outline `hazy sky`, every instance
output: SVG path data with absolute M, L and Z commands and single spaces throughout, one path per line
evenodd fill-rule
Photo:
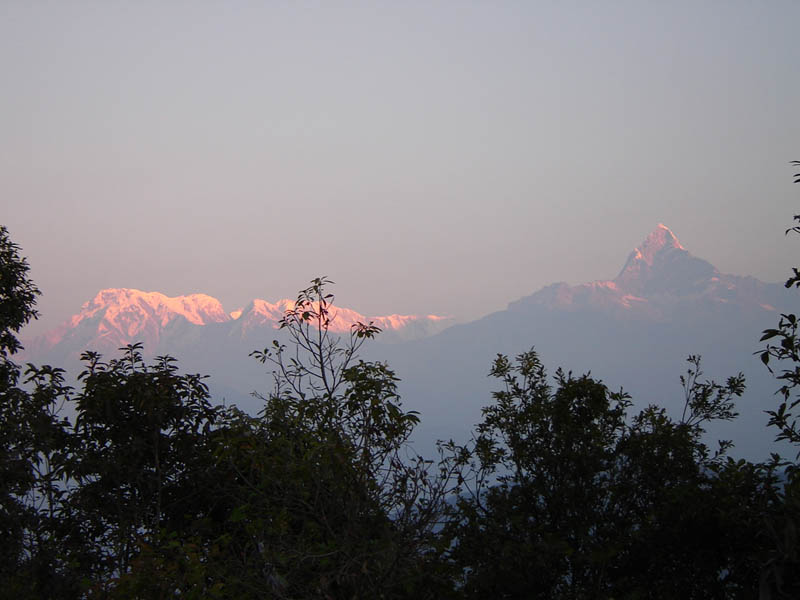
M 436 313 L 474 319 L 554 281 L 580 282 L 616 276 L 628 253 L 661 221 L 671 227 L 686 248 L 726 271 L 780 281 L 798 261 L 798 241 L 781 235 L 800 206 L 800 186 L 793 186 L 789 161 L 800 157 L 800 2 L 651 2 L 242 2 L 150 2 L 1 0 L 0 15 L 0 220 L 22 247 L 42 292 L 40 329 L 55 326 L 103 287 L 132 287 L 175 295 L 205 291 L 233 311 L 255 296 L 271 300 L 292 295 L 315 275 L 330 275 L 340 302 L 367 314 Z

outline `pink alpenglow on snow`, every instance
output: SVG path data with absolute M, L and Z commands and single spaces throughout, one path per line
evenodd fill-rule
M 394 314 L 385 316 L 367 316 L 348 308 L 333 305 L 329 305 L 329 330 L 336 333 L 348 333 L 356 323 L 367 324 L 371 323 L 384 331 L 399 332 L 414 324 L 422 322 L 446 326 L 452 323 L 453 317 L 434 315 L 419 316 Z M 255 299 L 240 314 L 236 319 L 242 322 L 242 328 L 244 332 L 256 326 L 270 325 L 274 328 L 278 328 L 281 320 L 288 310 L 294 309 L 295 301 L 287 299 L 280 300 L 273 304 L 263 300 Z M 314 309 L 319 309 L 315 304 Z
M 263 330 L 279 329 L 281 320 L 295 305 L 294 300 L 284 299 L 272 303 L 256 298 L 247 307 L 227 313 L 218 299 L 204 294 L 170 297 L 160 293 L 122 288 L 101 290 L 65 323 L 32 342 L 31 349 L 41 353 L 64 342 L 81 348 L 113 352 L 129 343 L 142 342 L 146 355 L 154 352 L 164 337 L 184 333 L 187 326 L 205 327 L 210 325 L 223 324 L 230 328 L 229 335 L 244 338 L 260 335 Z M 356 323 L 373 324 L 387 332 L 391 332 L 396 339 L 411 339 L 436 333 L 452 323 L 453 318 L 434 315 L 421 316 L 409 315 L 367 316 L 346 307 L 330 306 L 330 330 L 336 333 L 347 333 Z
M 510 305 L 536 304 L 554 309 L 575 311 L 584 310 L 600 311 L 627 317 L 659 320 L 680 309 L 684 304 L 702 301 L 710 311 L 723 304 L 734 303 L 757 306 L 764 310 L 770 310 L 773 288 L 752 278 L 723 274 L 707 261 L 694 256 L 685 249 L 667 226 L 659 224 L 640 245 L 631 252 L 617 277 L 612 280 L 596 281 L 574 286 L 563 283 L 553 284 Z
M 91 300 L 83 304 L 80 311 L 57 328 L 45 334 L 34 342 L 34 346 L 41 349 L 51 348 L 68 338 L 78 338 L 86 341 L 86 349 L 99 348 L 105 350 L 115 350 L 130 343 L 140 341 L 147 347 L 153 347 L 158 344 L 163 329 L 178 319 L 197 325 L 226 322 L 231 319 L 217 299 L 204 294 L 194 294 L 186 296 L 170 297 L 157 292 L 147 292 L 126 288 L 103 289 Z

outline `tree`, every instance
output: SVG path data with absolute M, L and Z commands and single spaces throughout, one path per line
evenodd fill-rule
M 794 412 L 800 404 L 800 396 L 794 392 L 800 387 L 800 338 L 798 338 L 798 317 L 792 313 L 780 315 L 777 328 L 764 330 L 760 342 L 768 341 L 767 345 L 759 354 L 763 363 L 783 383 L 777 393 L 783 398 L 777 409 L 767 413 L 770 417 L 769 425 L 778 428 L 777 440 L 785 440 L 799 448 L 796 459 L 800 459 L 800 424 Z M 785 288 L 800 288 L 800 268 L 794 266 L 792 275 L 785 283 Z M 776 374 L 770 365 L 776 362 L 787 365 Z M 800 225 L 787 229 L 785 233 L 800 233 Z M 800 183 L 800 173 L 796 173 L 794 183 Z M 800 215 L 794 215 L 794 221 L 800 223 Z M 794 166 L 800 166 L 800 161 L 793 161 Z
M 24 374 L 11 357 L 22 348 L 17 336 L 21 328 L 37 316 L 35 305 L 39 291 L 28 275 L 29 267 L 18 246 L 11 241 L 6 227 L 0 226 L 0 577 L 4 593 L 20 598 L 52 597 L 77 593 L 77 581 L 68 567 L 61 536 L 69 527 L 69 520 L 63 509 L 65 486 L 69 423 L 59 415 L 60 408 L 71 390 L 65 383 L 63 370 L 47 366 L 38 368 L 30 364 Z
M 631 402 L 625 393 L 615 393 L 587 375 L 578 377 L 558 371 L 552 388 L 538 355 L 532 349 L 513 361 L 499 354 L 490 373 L 501 381 L 503 388 L 493 394 L 495 403 L 485 408 L 472 450 L 464 450 L 466 461 L 473 464 L 469 492 L 461 496 L 447 532 L 453 546 L 450 556 L 464 575 L 461 584 L 465 597 L 543 598 L 646 597 L 728 597 L 751 594 L 758 578 L 756 518 L 769 474 L 751 465 L 724 459 L 725 444 L 713 454 L 701 440 L 704 421 L 734 418 L 732 399 L 743 392 L 743 377 L 736 376 L 722 385 L 700 379 L 699 358 L 692 357 L 684 383 L 686 407 L 681 421 L 673 421 L 663 410 L 651 405 L 629 421 L 626 414 Z
M 339 336 L 330 327 L 336 316 L 327 278 L 317 278 L 299 296 L 280 324 L 290 341 L 252 354 L 272 369 L 274 387 L 268 395 L 259 395 L 265 405 L 256 417 L 232 408 L 219 413 L 209 436 L 210 461 L 205 460 L 204 493 L 200 495 L 194 517 L 175 528 L 163 528 L 161 539 L 150 542 L 130 559 L 130 571 L 121 577 L 114 591 L 122 597 L 161 596 L 240 598 L 370 598 L 443 597 L 451 587 L 450 577 L 438 569 L 436 528 L 442 519 L 454 465 L 446 461 L 437 467 L 412 453 L 408 441 L 418 416 L 401 408 L 394 373 L 384 364 L 359 360 L 358 349 L 380 331 L 371 324 L 356 324 L 349 335 Z
M 158 544 L 162 531 L 180 531 L 195 517 L 195 498 L 208 492 L 198 487 L 205 481 L 204 473 L 210 466 L 208 441 L 220 410 L 211 406 L 207 387 L 200 375 L 179 375 L 174 359 L 166 356 L 157 358 L 154 365 L 146 365 L 140 352 L 141 344 L 126 347 L 122 357 L 104 363 L 99 353 L 87 352 L 82 356 L 88 367 L 79 377 L 84 386 L 75 399 L 77 412 L 74 441 L 77 448 L 71 464 L 74 483 L 69 499 L 70 506 L 79 515 L 83 536 L 91 551 L 87 556 L 94 581 L 110 585 L 130 571 L 143 546 Z
M 21 349 L 21 345 L 15 334 L 26 324 L 37 317 L 38 313 L 35 309 L 36 299 L 41 293 L 28 276 L 29 266 L 26 259 L 19 256 L 19 246 L 11 241 L 6 226 L 0 226 L 0 356 L 5 364 L 7 357 Z
M 357 354 L 363 343 L 381 331 L 372 324 L 354 324 L 349 336 L 339 336 L 329 329 L 336 316 L 332 295 L 325 290 L 331 282 L 322 276 L 301 292 L 280 323 L 294 344 L 290 348 L 275 341 L 272 347 L 253 354 L 258 360 L 273 367 L 274 387 L 260 414 L 255 437 L 259 442 L 257 472 L 236 467 L 246 485 L 253 491 L 239 510 L 246 511 L 249 526 L 255 514 L 269 519 L 269 526 L 262 524 L 259 529 L 267 536 L 261 539 L 262 561 L 271 565 L 267 577 L 279 597 L 336 597 L 381 598 L 406 597 L 414 591 L 423 597 L 436 596 L 442 583 L 424 557 L 435 545 L 435 529 L 441 519 L 455 466 L 445 461 L 436 468 L 413 452 L 408 441 L 418 418 L 415 412 L 402 411 L 394 373 L 385 363 L 360 361 Z
M 786 441 L 797 449 L 793 462 L 773 454 L 772 467 L 784 469 L 784 484 L 779 494 L 780 508 L 766 524 L 772 543 L 772 551 L 767 561 L 763 577 L 763 598 L 797 597 L 800 592 L 800 542 L 798 534 L 800 527 L 800 418 L 797 414 L 800 398 L 800 341 L 798 337 L 798 316 L 792 313 L 780 314 L 777 327 L 764 331 L 760 341 L 768 344 L 758 352 L 763 363 L 779 381 L 781 385 L 777 391 L 780 401 L 776 409 L 765 411 L 769 416 L 768 425 L 777 429 L 776 441 Z M 800 268 L 794 266 L 791 277 L 784 283 L 786 288 L 800 289 Z M 796 225 L 787 229 L 785 233 L 800 233 L 800 225 Z M 800 183 L 800 173 L 795 173 L 793 183 Z M 800 215 L 794 215 L 794 222 L 800 223 Z M 800 167 L 800 161 L 792 161 L 793 166 Z M 776 363 L 782 367 L 773 369 Z

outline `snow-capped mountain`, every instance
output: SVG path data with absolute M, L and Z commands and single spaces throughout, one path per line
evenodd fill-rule
M 565 283 L 552 284 L 527 297 L 510 304 L 509 310 L 518 311 L 534 305 L 571 312 L 586 310 L 600 311 L 631 319 L 668 320 L 676 311 L 695 310 L 710 311 L 728 309 L 722 305 L 733 305 L 757 311 L 776 311 L 775 306 L 787 299 L 782 285 L 764 283 L 754 278 L 723 274 L 708 262 L 691 254 L 683 247 L 670 229 L 661 223 L 648 236 L 641 245 L 632 251 L 619 274 L 612 280 L 603 280 L 572 286 Z
M 199 326 L 230 321 L 231 317 L 226 313 L 218 300 L 203 294 L 194 294 L 186 296 L 169 297 L 157 292 L 146 292 L 128 288 L 112 289 L 101 290 L 92 300 L 85 302 L 79 312 L 57 328 L 47 333 L 32 344 L 37 351 L 47 350 L 60 344 L 83 345 L 84 349 L 115 349 L 138 340 L 148 348 L 155 348 L 159 343 L 166 327 L 178 319 Z
M 130 343 L 141 342 L 145 354 L 170 353 L 188 341 L 208 338 L 209 332 L 201 330 L 210 329 L 217 336 L 252 341 L 273 335 L 286 311 L 294 307 L 295 301 L 285 299 L 272 303 L 255 298 L 246 308 L 228 313 L 217 299 L 204 294 L 170 297 L 160 293 L 121 288 L 101 290 L 93 299 L 85 303 L 77 313 L 59 327 L 26 344 L 28 355 L 38 356 L 55 350 L 58 355 L 76 355 L 88 349 L 111 353 Z M 409 315 L 365 316 L 351 309 L 336 306 L 331 309 L 332 318 L 329 330 L 339 333 L 348 332 L 354 323 L 372 323 L 385 331 L 390 340 L 413 339 L 440 331 L 452 322 L 451 318 L 434 315 L 420 316 Z
M 435 315 L 416 316 L 411 315 L 366 316 L 348 308 L 335 306 L 330 309 L 331 320 L 329 330 L 336 333 L 348 333 L 356 323 L 373 324 L 389 335 L 394 334 L 395 339 L 410 340 L 436 333 L 452 323 L 453 318 Z M 249 333 L 264 327 L 277 328 L 279 322 L 288 310 L 294 309 L 295 301 L 284 299 L 272 304 L 256 298 L 246 307 L 240 311 L 235 311 L 231 314 L 236 316 L 236 329 L 244 339 Z

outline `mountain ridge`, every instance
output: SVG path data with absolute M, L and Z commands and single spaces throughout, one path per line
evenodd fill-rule
M 702 306 L 707 310 L 713 310 L 714 306 L 733 303 L 774 312 L 784 287 L 779 284 L 765 283 L 755 278 L 721 273 L 718 269 L 706 261 L 693 255 L 681 245 L 677 237 L 666 225 L 659 223 L 640 245 L 632 250 L 619 273 L 614 279 L 600 280 L 574 285 L 561 282 L 548 285 L 533 293 L 509 304 L 509 310 L 518 310 L 522 307 L 533 304 L 565 311 L 593 310 L 639 319 L 668 319 L 688 304 Z
M 173 330 L 182 330 L 184 326 L 206 327 L 210 325 L 225 324 L 231 327 L 231 334 L 246 339 L 254 332 L 264 329 L 277 330 L 284 315 L 295 306 L 295 301 L 284 298 L 273 303 L 256 298 L 243 308 L 229 313 L 225 311 L 220 301 L 206 294 L 194 294 L 171 297 L 161 293 L 144 291 L 133 288 L 108 288 L 99 291 L 93 298 L 82 305 L 80 311 L 56 328 L 25 344 L 30 348 L 29 354 L 39 354 L 62 344 L 76 345 L 81 343 L 85 349 L 115 350 L 132 342 L 142 342 L 145 354 L 151 354 Z M 412 337 L 427 333 L 425 326 L 420 327 L 420 322 L 428 323 L 433 330 L 440 329 L 453 321 L 451 317 L 436 315 L 399 315 L 367 316 L 347 307 L 333 306 L 330 330 L 337 333 L 345 333 L 357 322 L 371 323 L 402 338 L 404 333 Z

